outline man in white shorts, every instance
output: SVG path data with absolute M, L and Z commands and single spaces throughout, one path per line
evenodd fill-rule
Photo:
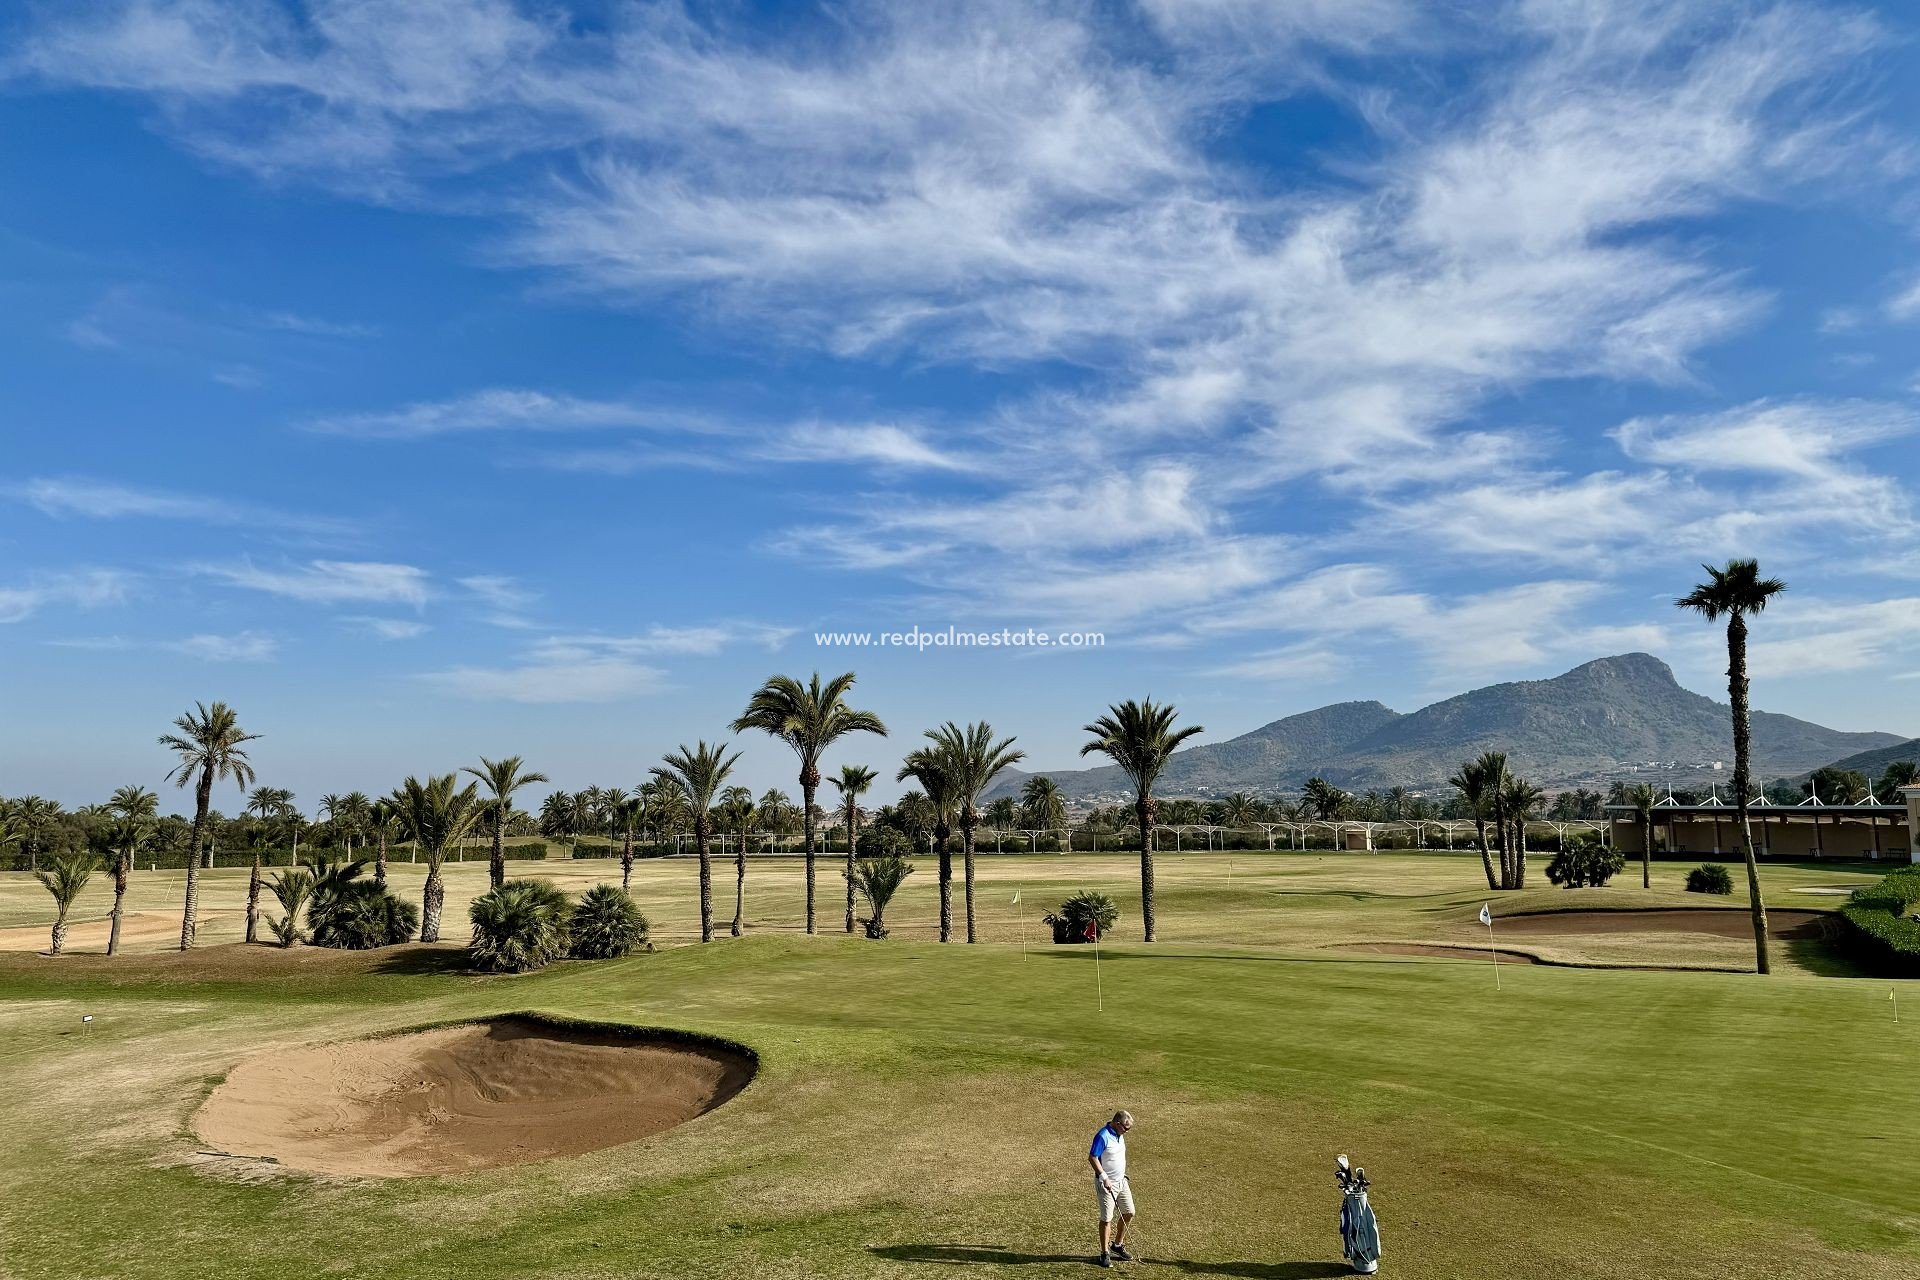
M 1127 1178 L 1125 1134 L 1133 1127 L 1133 1117 L 1122 1109 L 1095 1136 L 1087 1157 L 1094 1174 L 1094 1186 L 1099 1209 L 1098 1235 L 1100 1244 L 1098 1265 L 1110 1268 L 1114 1259 L 1130 1261 L 1132 1257 L 1123 1244 L 1126 1230 L 1134 1216 L 1135 1206 Z

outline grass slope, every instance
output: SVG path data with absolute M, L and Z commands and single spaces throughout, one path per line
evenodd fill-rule
M 1920 1026 L 1890 1023 L 1884 984 L 1818 976 L 1511 968 L 1496 993 L 1484 963 L 1341 954 L 1320 944 L 1371 938 L 1451 936 L 1478 907 L 1477 859 L 1310 855 L 1164 858 L 1166 941 L 1102 947 L 1098 1014 L 1090 948 L 1021 947 L 1008 900 L 1016 884 L 1033 916 L 1062 886 L 1122 887 L 1127 859 L 1010 859 L 987 862 L 990 947 L 757 932 L 744 939 L 508 979 L 464 975 L 455 949 L 412 948 L 360 955 L 215 947 L 186 956 L 0 957 L 0 1099 L 10 1134 L 0 1153 L 0 1275 L 41 1276 L 808 1276 L 1081 1276 L 1090 1228 L 1085 1141 L 1115 1105 L 1132 1108 L 1144 1275 L 1337 1276 L 1331 1156 L 1349 1150 L 1375 1176 L 1391 1271 L 1405 1276 L 1912 1276 L 1920 1266 L 1920 1198 L 1909 1175 L 1920 1115 L 1899 1103 Z M 658 1138 L 573 1159 L 463 1176 L 364 1183 L 314 1181 L 198 1152 L 188 1121 L 214 1079 L 258 1049 L 519 1009 L 713 1032 L 753 1045 L 765 1058 L 761 1078 L 722 1109 Z M 640 896 L 670 938 L 688 929 L 688 864 L 645 865 Z M 1520 895 L 1537 906 L 1679 904 L 1679 867 L 1661 866 L 1656 891 Z M 797 908 L 798 866 L 754 864 L 749 892 L 769 916 Z M 1789 888 L 1867 879 L 1858 870 L 1769 868 L 1777 905 L 1821 905 Z M 888 916 L 924 935 L 934 887 L 927 867 Z M 17 921 L 29 897 L 7 876 L 0 907 Z M 1116 940 L 1138 924 L 1126 893 Z M 585 876 L 591 863 L 531 868 Z

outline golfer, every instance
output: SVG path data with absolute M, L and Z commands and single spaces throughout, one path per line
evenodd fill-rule
M 1129 1261 L 1133 1258 L 1124 1245 L 1125 1233 L 1134 1216 L 1135 1207 L 1126 1172 L 1127 1162 L 1125 1136 L 1135 1123 L 1129 1112 L 1121 1109 L 1095 1135 L 1087 1157 L 1095 1179 L 1094 1187 L 1099 1209 L 1098 1235 L 1100 1246 L 1098 1265 L 1110 1268 L 1114 1259 Z M 1113 1221 L 1118 1210 L 1118 1222 Z

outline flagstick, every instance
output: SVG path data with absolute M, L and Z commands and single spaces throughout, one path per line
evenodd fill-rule
M 1023 964 L 1026 960 L 1028 955 L 1026 922 L 1023 912 L 1016 912 L 1019 919 L 1021 937 Z M 1018 907 L 1021 894 L 1017 891 L 1014 905 Z
M 1889 999 L 1893 1006 L 1893 1020 L 1896 1025 L 1899 1021 L 1897 1003 L 1897 996 L 1895 992 L 1890 990 L 1889 995 Z
M 1490 951 L 1492 955 L 1494 974 L 1496 978 L 1496 990 L 1501 990 L 1501 982 L 1498 963 L 1498 953 L 1494 938 L 1494 933 L 1491 918 L 1489 918 L 1488 926 Z
M 1093 942 L 1095 950 L 1096 964 L 1097 1011 L 1103 1011 L 1103 991 L 1100 974 L 1099 939 L 1099 932 L 1096 924 Z

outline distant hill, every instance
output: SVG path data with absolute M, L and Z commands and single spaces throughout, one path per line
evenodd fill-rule
M 1870 780 L 1878 780 L 1889 764 L 1899 761 L 1920 761 L 1920 738 L 1899 742 L 1893 745 L 1865 751 L 1840 759 L 1826 762 L 1836 769 L 1861 772 Z M 1797 782 L 1805 781 L 1813 770 L 1807 770 L 1793 780 Z
M 1727 705 L 1681 687 L 1666 663 L 1642 652 L 1591 661 L 1553 679 L 1505 683 L 1474 690 L 1402 716 L 1378 702 L 1345 702 L 1277 720 L 1226 742 L 1197 746 L 1175 753 L 1159 786 L 1165 795 L 1294 790 L 1316 773 L 1345 788 L 1439 788 L 1463 760 L 1484 750 L 1503 750 L 1517 770 L 1545 785 L 1589 781 L 1633 763 L 1731 761 L 1731 733 Z M 1876 752 L 1903 742 L 1897 734 L 1842 732 L 1778 713 L 1753 713 L 1754 769 L 1759 778 L 1810 770 L 1846 752 Z M 1127 784 L 1118 768 L 1048 771 L 1069 798 L 1085 799 L 1125 792 Z M 1029 774 L 1005 777 L 991 794 L 1015 793 Z

